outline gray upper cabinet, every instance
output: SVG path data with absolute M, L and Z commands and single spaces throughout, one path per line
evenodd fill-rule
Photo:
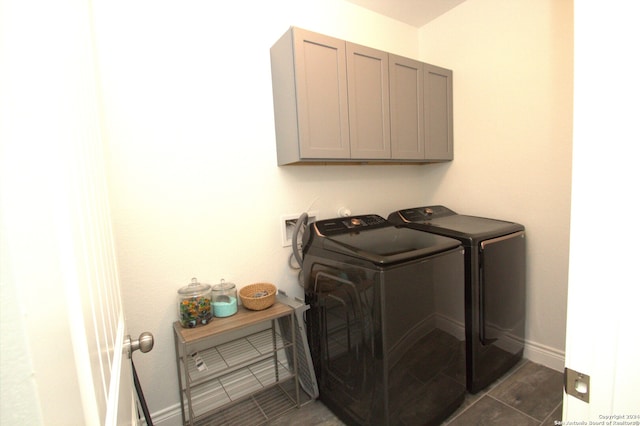
M 389 55 L 385 52 L 346 42 L 348 94 L 351 159 L 391 159 L 390 133 L 389 100 Z
M 442 161 L 453 160 L 453 119 L 452 96 L 452 71 L 443 68 L 395 55 L 390 55 L 390 85 L 392 144 L 392 159 L 410 159 L 430 161 Z
M 336 160 L 350 158 L 345 41 L 295 28 L 285 33 L 271 49 L 271 56 L 275 122 L 278 147 L 278 163 L 282 165 L 306 160 L 321 159 Z
M 390 55 L 390 99 L 391 103 L 392 149 L 394 159 L 412 159 L 421 160 L 425 158 L 424 117 L 423 63 L 395 55 Z
M 278 164 L 330 162 L 415 162 L 444 161 L 452 158 L 451 103 L 451 71 L 436 67 L 430 68 L 423 63 L 316 33 L 292 27 L 271 47 L 271 60 Z M 428 145 L 432 140 L 435 144 L 433 148 Z M 442 100 L 449 102 L 440 106 Z
M 424 63 L 425 122 L 426 152 L 426 160 L 438 161 L 453 160 L 453 130 L 452 71 L 447 69 Z

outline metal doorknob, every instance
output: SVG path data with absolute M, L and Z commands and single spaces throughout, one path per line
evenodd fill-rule
M 151 351 L 154 345 L 154 339 L 153 335 L 149 332 L 143 332 L 137 340 L 131 340 L 131 335 L 126 335 L 124 343 L 124 349 L 128 355 L 130 359 L 132 354 L 135 350 L 139 350 L 144 353 Z

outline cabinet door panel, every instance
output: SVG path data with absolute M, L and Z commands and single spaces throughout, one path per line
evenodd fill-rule
M 423 159 L 425 154 L 424 134 L 423 89 L 423 63 L 414 60 L 389 54 L 390 64 L 390 101 L 391 133 L 391 145 L 392 159 Z
M 351 159 L 387 159 L 391 157 L 389 115 L 389 78 L 388 53 L 351 43 L 347 43 L 347 70 Z
M 296 87 L 298 106 L 298 120 L 301 158 L 330 159 L 350 157 L 348 120 L 345 41 L 302 30 L 295 29 L 294 40 Z
M 425 88 L 425 123 L 426 145 L 426 158 L 432 160 L 453 160 L 453 128 L 452 87 L 452 71 L 428 64 L 424 64 Z

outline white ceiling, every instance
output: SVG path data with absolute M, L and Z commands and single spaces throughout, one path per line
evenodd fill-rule
M 466 0 L 346 0 L 350 2 L 386 16 L 419 28 L 425 24 L 448 11 Z

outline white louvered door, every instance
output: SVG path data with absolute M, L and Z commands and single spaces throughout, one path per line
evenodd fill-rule
M 8 359 L 16 367 L 8 371 L 8 378 L 14 386 L 10 392 L 3 388 L 3 401 L 11 402 L 11 411 L 3 410 L 2 418 L 7 424 L 88 425 L 136 424 L 130 361 L 122 348 L 127 332 L 120 291 L 109 208 L 99 107 L 98 85 L 92 38 L 90 1 L 84 0 L 38 1 L 4 0 L 0 7 L 0 90 L 0 188 L 2 284 L 3 307 L 9 306 L 12 333 L 6 341 L 3 327 L 3 353 Z

